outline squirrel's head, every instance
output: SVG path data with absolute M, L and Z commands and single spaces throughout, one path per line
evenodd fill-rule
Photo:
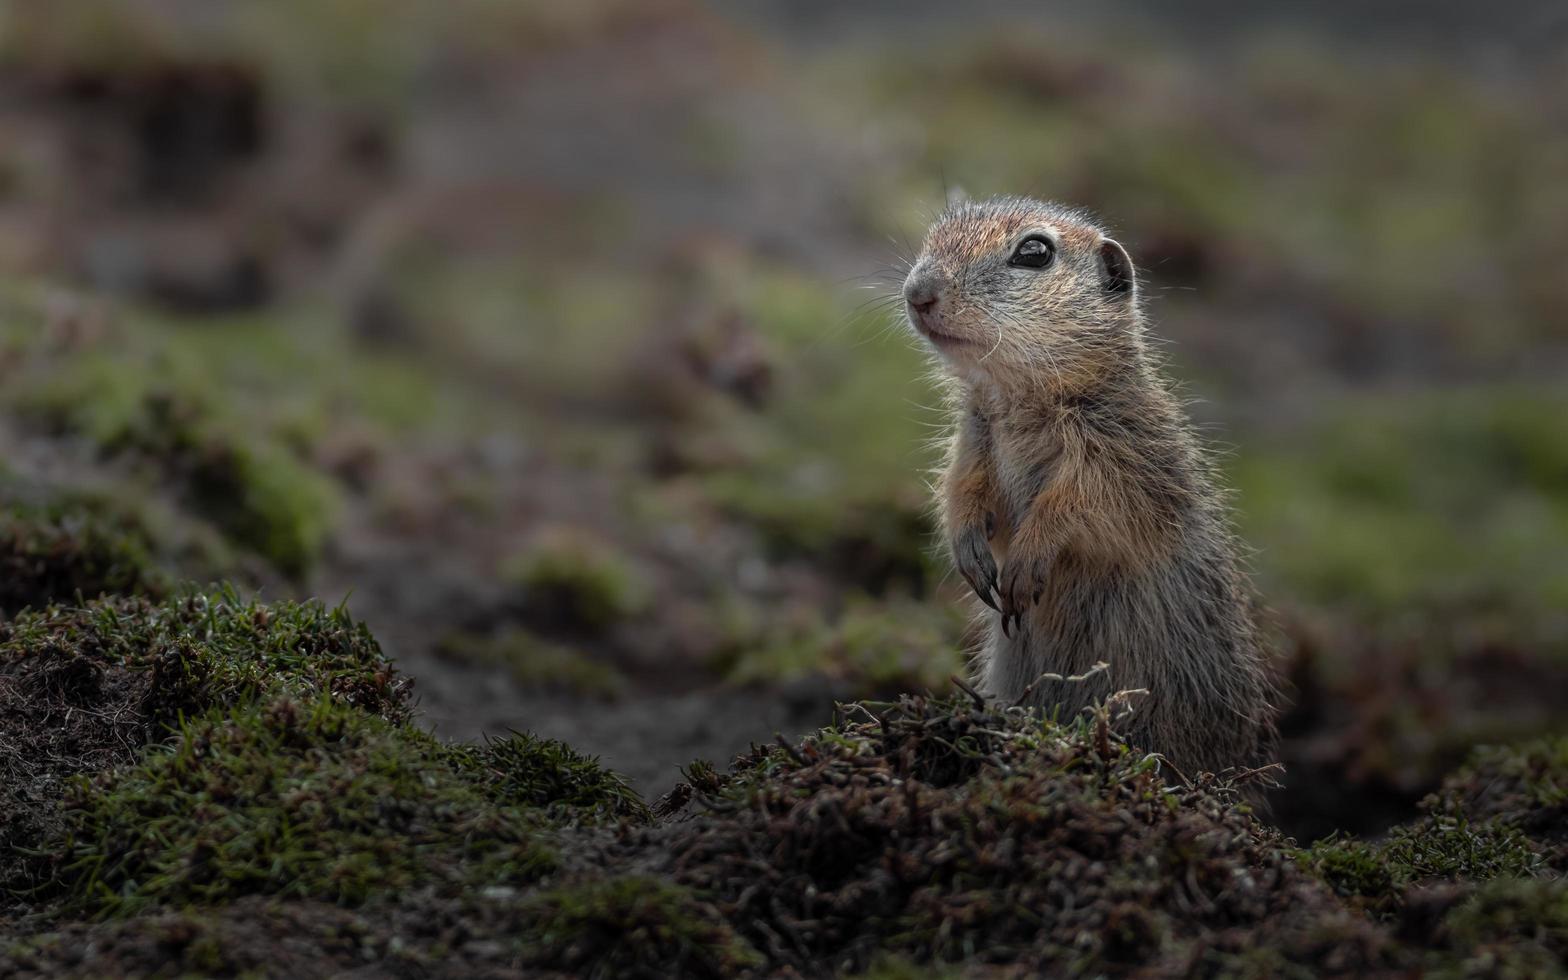
M 1140 324 L 1135 273 L 1127 251 L 1079 211 L 1026 198 L 1001 198 L 982 202 L 965 202 L 948 208 L 933 224 L 903 286 L 908 320 L 959 377 L 1005 383 L 1072 385 L 1095 377 L 1108 359 L 1137 341 Z

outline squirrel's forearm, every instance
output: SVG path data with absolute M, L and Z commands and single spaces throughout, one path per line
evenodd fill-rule
M 994 501 L 996 490 L 996 474 L 989 429 L 983 417 L 972 409 L 961 423 L 955 436 L 950 462 L 943 476 L 940 491 L 943 502 L 943 521 L 949 536 L 965 528 L 988 524 L 994 520 Z

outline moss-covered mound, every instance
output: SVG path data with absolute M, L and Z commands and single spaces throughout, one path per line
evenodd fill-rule
M 654 815 L 619 777 L 563 744 L 520 733 L 475 744 L 445 744 L 411 724 L 410 693 L 359 623 L 318 603 L 262 605 L 222 592 L 163 601 L 123 598 L 21 613 L 0 627 L 0 733 L 6 905 L 0 919 L 0 975 L 334 974 L 359 969 L 397 975 L 818 976 L 881 969 L 897 976 L 953 964 L 969 973 L 1253 977 L 1337 975 L 1550 975 L 1568 972 L 1568 886 L 1554 870 L 1560 851 L 1562 745 L 1550 742 L 1479 753 L 1425 804 L 1425 814 L 1376 843 L 1337 838 L 1303 851 L 1255 816 L 1243 787 L 1206 777 L 1193 786 L 1117 736 L 1117 705 L 1061 724 L 969 695 L 847 705 L 841 722 L 797 743 L 754 750 L 724 774 L 702 763 Z
M 36 508 L 14 507 L 0 509 L 0 619 L 29 607 L 41 608 L 55 602 L 71 602 L 78 596 L 94 598 L 106 595 L 161 595 L 169 588 L 166 579 L 154 566 L 144 530 L 125 521 L 117 522 L 85 508 L 56 507 Z
M 538 836 L 539 822 L 525 807 L 495 805 L 482 782 L 450 763 L 444 746 L 427 736 L 324 697 L 309 701 L 286 698 L 214 713 L 184 726 L 177 739 L 146 750 L 137 765 L 109 771 L 73 787 L 66 800 L 67 852 L 56 880 L 80 906 L 95 911 L 220 902 L 248 894 L 273 894 L 352 904 L 426 885 L 456 889 L 473 880 L 502 885 L 530 880 L 555 864 L 554 855 Z
M 825 962 L 866 967 L 878 954 L 899 950 L 915 957 L 1017 964 L 1054 971 L 1096 972 L 1158 967 L 1163 974 L 1200 962 L 1215 969 L 1268 948 L 1291 961 L 1329 967 L 1300 924 L 1334 932 L 1340 967 L 1377 964 L 1385 940 L 1291 859 L 1291 848 L 1255 822 L 1227 785 L 1175 786 L 1154 760 L 1119 742 L 1104 718 L 1062 728 L 1024 711 L 955 700 L 905 698 L 854 724 L 824 731 L 799 747 L 754 756 L 715 792 L 701 794 L 710 812 L 675 827 L 670 864 L 678 881 L 716 896 L 735 927 L 776 963 L 811 971 Z
M 648 807 L 618 774 L 605 769 L 594 760 L 557 741 L 515 732 L 504 738 L 491 738 L 478 745 L 460 744 L 445 748 L 446 760 L 482 786 L 493 801 L 501 805 L 538 808 L 557 819 L 593 823 L 626 819 L 644 823 L 652 818 Z
M 553 911 L 522 895 L 542 874 L 583 865 L 610 825 L 647 823 L 650 811 L 619 777 L 561 743 L 519 734 L 475 744 L 447 745 L 411 724 L 411 693 L 361 623 L 318 603 L 264 605 L 223 591 L 156 602 L 128 597 L 25 612 L 0 625 L 0 881 L 7 910 L 44 916 L 33 938 L 0 944 L 0 974 L 225 972 L 256 968 L 247 954 L 298 925 L 311 937 L 294 948 L 305 975 L 362 964 L 367 951 L 397 960 L 407 936 L 410 963 L 441 964 L 489 918 L 485 936 L 508 936 L 507 955 L 562 963 L 577 955 L 542 924 L 570 912 L 553 931 L 585 929 L 625 905 L 644 909 L 655 943 L 671 942 L 666 959 L 677 963 L 709 928 L 657 927 L 658 910 L 690 906 L 674 884 L 656 883 L 656 894 L 610 889 L 601 900 Z M 318 913 L 323 904 L 374 905 L 401 923 L 396 933 L 371 920 Z M 252 924 L 231 914 L 232 903 L 274 898 Z M 70 923 L 83 915 L 121 920 L 91 928 Z M 573 833 L 573 852 L 563 858 L 556 840 Z M 189 905 L 204 911 L 176 917 L 167 911 Z
M 56 833 L 65 785 L 73 777 L 133 763 L 143 745 L 162 740 L 184 718 L 286 695 L 302 698 L 324 697 L 396 723 L 407 719 L 412 709 L 407 682 L 386 662 L 372 636 L 341 609 L 329 609 L 318 603 L 261 605 L 223 591 L 212 595 L 193 594 L 156 603 L 140 598 L 116 598 L 21 613 L 0 625 L 0 886 L 19 889 L 39 872 L 35 862 L 17 857 Z
M 219 529 L 234 545 L 263 557 L 285 575 L 298 578 L 309 572 L 326 540 L 338 501 L 334 483 L 304 461 L 282 440 L 228 416 L 218 400 L 196 383 L 167 378 L 168 364 L 145 365 L 140 373 L 105 358 L 83 360 L 41 376 L 15 395 L 21 413 L 50 432 L 85 438 L 105 456 L 144 466 L 163 484 L 177 488 L 184 506 Z
M 1517 880 L 1503 879 L 1481 887 L 1471 897 L 1454 907 L 1439 925 L 1436 938 L 1441 950 L 1431 957 L 1435 974 L 1446 976 L 1547 977 L 1568 975 L 1568 883 L 1561 880 Z
M 1470 820 L 1494 822 L 1516 830 L 1530 838 L 1557 872 L 1568 874 L 1568 737 L 1537 740 L 1519 747 L 1484 747 L 1476 751 L 1465 766 L 1448 778 L 1429 805 L 1462 814 Z
M 1424 890 L 1439 884 L 1475 883 L 1501 877 L 1531 877 L 1543 871 L 1543 861 L 1529 840 L 1512 828 L 1493 822 L 1473 825 L 1461 817 L 1440 813 L 1393 829 L 1384 841 L 1373 843 L 1352 839 L 1321 841 L 1302 854 L 1303 865 L 1345 897 L 1377 916 L 1389 917 L 1425 900 Z

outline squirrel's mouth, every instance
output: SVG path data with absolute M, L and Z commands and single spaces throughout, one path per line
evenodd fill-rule
M 924 317 L 916 316 L 911 318 L 915 328 L 921 335 L 940 348 L 955 348 L 969 346 L 974 342 L 953 335 L 934 328 L 926 322 Z

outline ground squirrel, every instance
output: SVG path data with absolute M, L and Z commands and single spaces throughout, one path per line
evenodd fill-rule
M 954 382 L 956 424 L 938 494 L 944 529 L 957 569 L 985 603 L 986 637 L 978 662 L 978 681 L 987 694 L 1005 701 L 1024 700 L 1067 717 L 1119 690 L 1147 689 L 1122 731 L 1133 746 L 1160 753 L 1185 774 L 1257 766 L 1272 759 L 1274 690 L 1251 613 L 1251 589 L 1203 450 L 1146 345 L 1136 272 L 1126 251 L 1082 212 L 1029 199 L 1006 198 L 951 206 L 934 224 L 902 287 L 910 325 L 929 342 Z M 1081 674 L 1101 660 L 1110 668 L 1082 682 L 1058 681 L 1041 676 Z

